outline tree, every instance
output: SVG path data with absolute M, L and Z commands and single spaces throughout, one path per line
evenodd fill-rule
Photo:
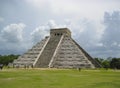
M 110 62 L 110 67 L 114 69 L 117 68 L 115 69 L 120 69 L 120 58 L 113 58 Z
M 95 59 L 98 63 L 102 65 L 102 63 L 104 60 L 105 59 L 99 58 L 95 58 Z
M 104 60 L 102 63 L 102 66 L 107 69 L 108 68 L 110 68 L 110 62 L 108 60 Z
M 12 55 L 3 55 L 5 56 L 0 55 L 0 64 L 7 65 L 12 62 L 13 62 L 13 60 L 18 58 L 19 55 L 15 55 L 11 54 Z

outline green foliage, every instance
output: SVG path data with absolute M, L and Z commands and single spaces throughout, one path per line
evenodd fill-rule
M 94 59 L 98 62 L 100 63 L 98 64 L 101 64 L 103 68 L 109 68 L 116 69 L 120 69 L 120 58 L 112 58 L 110 57 L 106 59 L 96 58 Z
M 103 64 L 101 63 L 105 60 L 104 59 L 100 58 L 95 58 L 95 59 L 99 64 Z
M 80 72 L 77 70 L 62 70 L 52 69 L 48 70 L 44 69 L 43 70 L 37 69 L 5 69 L 0 72 L 0 88 L 120 88 L 120 71 L 108 70 L 81 70 Z
M 18 58 L 19 55 L 15 55 L 11 54 L 12 55 L 3 55 L 5 56 L 0 55 L 0 64 L 7 65 L 12 62 L 13 62 L 13 60 Z
M 108 60 L 104 60 L 102 63 L 102 66 L 105 68 L 110 68 L 110 62 Z
M 110 64 L 111 68 L 115 68 L 120 69 L 120 58 L 113 58 L 110 62 Z

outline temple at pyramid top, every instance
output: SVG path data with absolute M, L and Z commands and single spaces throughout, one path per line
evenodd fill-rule
M 50 32 L 50 36 L 46 37 L 35 45 L 25 53 L 18 58 L 19 59 L 13 60 L 15 61 L 11 64 L 15 67 L 27 67 L 44 68 L 92 68 L 101 67 L 98 62 L 95 61 L 80 45 L 75 41 L 71 38 L 71 33 L 69 29 L 67 28 L 59 28 L 57 29 L 51 29 Z
M 50 32 L 50 36 L 56 36 L 63 35 L 67 35 L 71 37 L 71 33 L 69 29 L 65 28 L 59 28 L 57 29 L 51 29 Z

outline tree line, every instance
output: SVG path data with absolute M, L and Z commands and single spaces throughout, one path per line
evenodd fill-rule
M 120 58 L 112 58 L 110 57 L 106 59 L 100 58 L 94 58 L 102 67 L 108 69 L 108 68 L 115 69 L 120 69 Z M 10 62 L 11 63 L 21 55 L 16 55 L 10 54 L 12 55 L 0 55 L 0 64 L 5 65 L 3 66 L 7 66 Z
M 10 63 L 12 63 L 14 59 L 17 59 L 19 55 L 15 55 L 11 54 L 12 55 L 0 55 L 0 64 L 4 65 L 5 66 L 6 66 Z
M 110 57 L 106 59 L 98 58 L 94 58 L 102 67 L 108 69 L 108 68 L 115 69 L 120 69 L 120 58 L 114 58 Z

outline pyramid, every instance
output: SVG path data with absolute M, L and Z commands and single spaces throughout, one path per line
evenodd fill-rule
M 61 28 L 57 29 L 51 29 L 50 32 L 50 36 L 45 37 L 45 39 L 44 39 L 39 42 L 25 53 L 22 55 L 18 57 L 19 58 L 13 61 L 13 66 L 16 67 L 27 67 L 44 68 L 93 68 L 100 67 L 100 65 L 82 48 L 78 45 L 76 41 L 74 41 L 71 37 L 71 33 L 69 29 L 65 28 Z

